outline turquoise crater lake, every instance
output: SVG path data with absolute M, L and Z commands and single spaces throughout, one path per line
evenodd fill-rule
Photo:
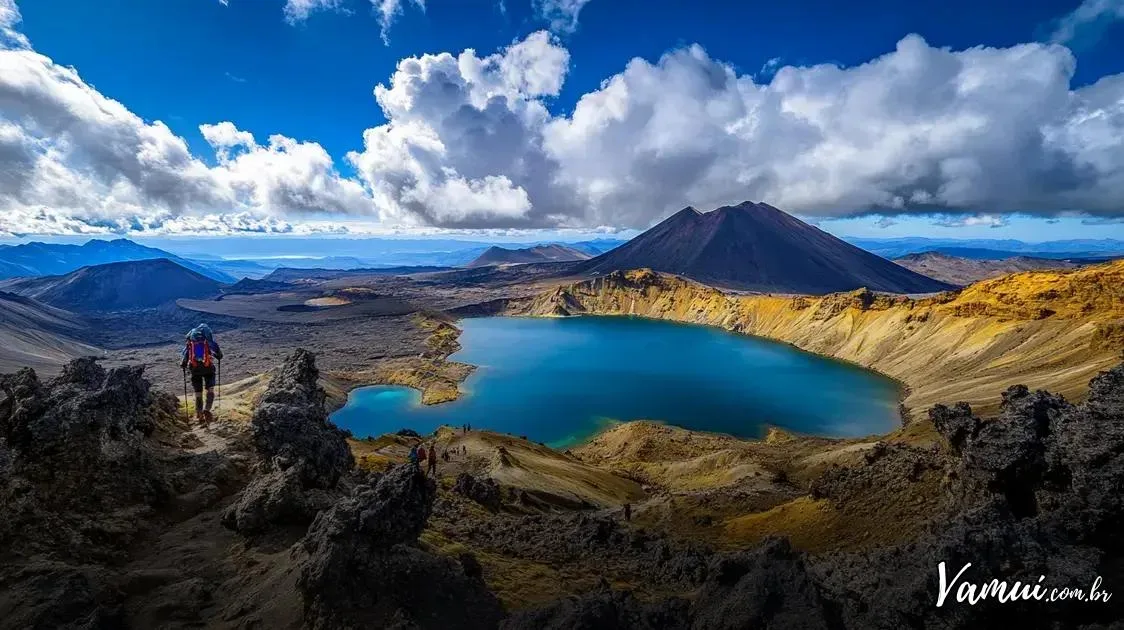
M 583 441 L 614 421 L 649 419 L 691 429 L 758 438 L 770 424 L 799 433 L 833 437 L 854 437 L 887 432 L 899 424 L 899 386 L 892 380 L 855 366 L 807 353 L 787 345 L 711 328 L 628 317 L 524 318 L 497 317 L 461 320 L 461 348 L 451 359 L 479 366 L 461 387 L 464 393 L 458 401 L 432 406 L 421 405 L 419 392 L 398 386 L 373 386 L 353 390 L 346 405 L 332 415 L 333 422 L 360 437 L 375 436 L 409 427 L 424 435 L 444 424 L 509 433 L 561 448 Z

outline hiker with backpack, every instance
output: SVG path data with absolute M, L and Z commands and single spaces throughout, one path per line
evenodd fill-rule
M 437 472 L 437 455 L 434 443 L 430 443 L 428 450 L 428 458 L 427 456 L 428 464 L 427 475 L 436 478 Z
M 195 399 L 195 418 L 200 422 L 213 420 L 212 410 L 217 371 L 223 355 L 208 324 L 201 324 L 187 333 L 182 354 L 181 364 L 186 380 L 189 372 Z M 204 402 L 204 389 L 207 396 Z

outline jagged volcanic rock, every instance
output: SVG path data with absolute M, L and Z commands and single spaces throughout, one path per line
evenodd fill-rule
M 128 522 L 137 518 L 136 508 L 149 508 L 168 498 L 173 490 L 145 443 L 145 435 L 154 431 L 157 414 L 172 419 L 176 411 L 174 398 L 152 394 L 139 366 L 105 370 L 91 358 L 72 360 L 58 377 L 44 385 L 30 368 L 0 377 L 0 389 L 5 397 L 0 402 L 0 452 L 4 452 L 0 493 L 6 514 L 0 525 L 0 543 L 16 538 L 31 546 L 47 548 L 81 558 L 117 556 L 138 528 Z M 48 519 L 54 524 L 46 529 L 34 525 Z
M 0 627 L 60 627 L 105 628 L 125 626 L 117 567 L 126 560 L 140 538 L 164 524 L 173 512 L 185 519 L 222 497 L 223 489 L 237 484 L 237 473 L 228 460 L 216 454 L 187 454 L 175 447 L 186 428 L 178 419 L 175 398 L 152 391 L 139 366 L 104 369 L 91 357 L 70 362 L 59 377 L 45 383 L 29 368 L 0 378 Z
M 319 374 L 313 353 L 298 348 L 285 362 L 271 381 L 261 399 L 252 421 L 253 443 L 264 460 L 278 459 L 281 466 L 300 465 L 304 484 L 325 488 L 334 486 L 340 477 L 354 467 L 354 459 L 347 445 L 344 432 L 329 422 L 325 404 L 326 394 L 318 384 Z
M 1124 473 L 1124 365 L 1093 379 L 1088 402 L 1075 406 L 1047 392 L 1031 392 L 1019 385 L 1005 392 L 1002 411 L 997 419 L 985 422 L 973 416 L 968 405 L 938 406 L 931 411 L 932 421 L 949 443 L 948 481 L 949 513 L 933 522 L 931 533 L 910 544 L 858 554 L 835 554 L 815 559 L 810 565 L 825 599 L 832 601 L 846 628 L 896 628 L 905 625 L 958 628 L 1016 625 L 1065 627 L 1118 620 L 1124 609 L 1115 597 L 1108 602 L 999 602 L 993 597 L 972 605 L 951 601 L 938 609 L 935 604 L 939 587 L 937 567 L 943 561 L 952 578 L 967 562 L 973 565 L 963 579 L 978 584 L 994 579 L 1035 583 L 1045 575 L 1044 587 L 1090 587 L 1097 576 L 1102 576 L 1105 585 L 1124 583 L 1118 532 L 1124 512 L 1121 496 Z
M 320 510 L 331 504 L 333 498 L 325 493 L 335 488 L 340 478 L 354 469 L 354 461 L 343 432 L 329 421 L 325 405 L 325 393 L 318 383 L 319 375 L 314 355 L 299 348 L 289 357 L 270 382 L 252 419 L 251 426 L 253 443 L 262 460 L 263 474 L 246 487 L 237 502 L 224 513 L 222 521 L 224 525 L 245 535 L 261 534 L 272 525 L 308 525 Z
M 358 485 L 352 495 L 318 516 L 300 545 L 306 556 L 302 561 L 298 586 L 305 602 L 306 622 L 314 628 L 401 626 L 423 628 L 495 628 L 503 614 L 499 602 L 487 588 L 476 570 L 454 560 L 429 554 L 412 546 L 426 524 L 436 495 L 436 485 L 413 466 L 406 463 L 391 470 L 373 485 Z
M 299 465 L 283 469 L 275 466 L 271 472 L 258 476 L 244 489 L 237 502 L 225 511 L 222 517 L 222 525 L 248 536 L 259 534 L 276 525 L 308 525 L 319 511 L 331 505 L 332 497 L 326 492 L 316 489 L 306 489 L 302 483 Z
M 566 599 L 550 606 L 517 614 L 504 621 L 500 627 L 504 630 L 687 630 L 690 626 L 688 601 L 676 597 L 653 602 L 641 602 L 631 592 L 604 589 L 580 597 Z
M 816 587 L 808 573 L 804 557 L 792 549 L 787 540 L 769 539 L 755 550 L 716 557 L 710 566 L 707 579 L 693 606 L 693 628 L 700 630 L 716 630 L 748 628 L 790 628 L 825 629 L 831 627 L 829 615 Z
M 830 613 L 807 569 L 804 555 L 794 551 L 786 540 L 770 539 L 751 551 L 715 555 L 711 561 L 693 604 L 676 597 L 645 603 L 639 602 L 629 594 L 605 589 L 577 598 L 563 600 L 542 608 L 517 614 L 508 619 L 502 627 L 508 630 L 547 628 L 631 628 L 716 630 L 750 628 L 802 628 L 815 629 L 832 627 Z
M 494 512 L 501 507 L 501 495 L 500 488 L 492 478 L 485 478 L 480 480 L 467 473 L 460 473 L 455 480 L 453 491 L 482 505 Z

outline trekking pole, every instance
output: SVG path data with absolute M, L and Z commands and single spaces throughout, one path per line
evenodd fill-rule
M 183 369 L 184 395 L 184 399 L 185 421 L 190 422 L 190 412 L 188 406 L 188 396 L 187 381 L 186 368 Z
M 216 418 L 218 410 L 221 406 L 222 391 L 221 386 L 221 359 L 216 362 Z

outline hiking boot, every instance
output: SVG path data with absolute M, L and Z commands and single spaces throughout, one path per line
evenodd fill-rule
M 205 421 L 205 417 L 204 412 L 196 412 L 195 417 L 196 422 L 198 423 L 202 423 Z
M 212 412 L 208 410 L 203 412 L 203 416 L 205 421 L 209 423 L 214 421 L 214 416 Z

